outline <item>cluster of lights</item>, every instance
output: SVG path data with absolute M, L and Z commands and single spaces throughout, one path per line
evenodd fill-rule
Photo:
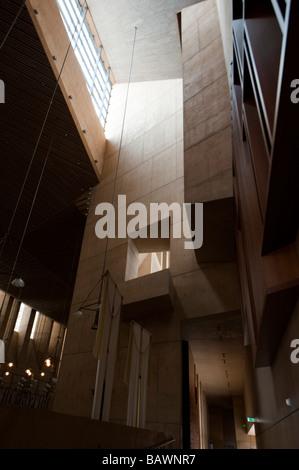
M 47 358 L 45 361 L 45 365 L 48 369 L 49 368 L 53 365 L 52 364 L 51 358 Z M 31 369 L 29 367 L 25 372 L 28 377 L 32 377 L 33 375 L 33 373 Z M 13 362 L 9 362 L 7 365 L 8 368 L 11 369 L 14 367 L 14 363 Z M 43 371 L 39 373 L 41 377 L 45 377 L 46 373 Z M 9 373 L 11 372 L 7 371 L 3 374 L 7 377 L 11 374 Z
M 10 368 L 10 369 L 15 365 L 11 362 L 9 363 L 8 364 L 8 368 Z M 8 372 L 7 370 L 4 375 L 7 376 L 11 375 L 10 374 L 9 370 Z

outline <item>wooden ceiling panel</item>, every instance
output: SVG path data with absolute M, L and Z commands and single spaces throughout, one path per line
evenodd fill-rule
M 82 239 L 85 227 L 88 191 L 97 184 L 98 180 L 59 86 L 57 87 L 55 76 L 25 6 L 7 37 L 7 35 L 23 3 L 21 0 L 3 0 L 0 5 L 0 78 L 5 84 L 5 103 L 0 106 L 0 263 L 12 268 L 17 260 L 15 271 L 23 277 L 26 283 L 21 292 L 8 285 L 9 277 L 8 273 L 0 275 L 0 290 L 8 289 L 10 293 L 41 312 L 65 323 L 72 295 Z M 23 237 L 22 250 L 17 258 L 18 247 Z M 78 199 L 83 199 L 81 210 L 76 203 Z M 48 152 L 49 156 L 44 168 Z

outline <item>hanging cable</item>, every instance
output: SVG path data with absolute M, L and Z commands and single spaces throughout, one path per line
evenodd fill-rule
M 40 175 L 36 190 L 32 202 L 25 226 L 18 248 L 16 256 L 14 262 L 11 275 L 10 276 L 7 287 L 6 292 L 8 291 L 10 285 L 12 280 L 13 274 L 17 265 L 18 260 L 22 247 L 27 231 L 28 227 L 31 217 L 36 200 L 39 190 L 44 174 L 49 157 L 51 152 L 54 139 L 54 135 L 53 135 L 48 151 L 48 152 L 43 165 L 42 171 Z
M 34 207 L 40 187 L 45 171 L 46 167 L 52 148 L 54 139 L 54 135 L 53 135 L 44 163 L 42 169 L 36 189 L 32 202 L 27 220 L 25 226 L 22 236 L 21 241 L 19 245 L 15 261 L 14 260 L 13 271 L 14 271 L 16 267 L 19 255 L 20 255 L 21 250 L 28 227 Z
M 14 20 L 5 37 L 0 46 L 0 52 L 4 45 L 9 35 L 16 23 L 25 5 L 27 0 L 24 0 L 24 1 L 19 11 Z
M 125 122 L 128 102 L 129 92 L 130 88 L 134 57 L 137 31 L 137 27 L 135 26 L 133 45 L 132 52 L 129 74 L 124 111 L 122 126 L 118 154 L 116 169 L 113 191 L 112 200 L 112 205 L 114 205 L 116 193 L 116 189 L 119 167 L 121 153 Z M 92 327 L 93 331 L 98 329 L 98 324 L 101 302 L 103 287 L 104 278 L 106 270 L 109 240 L 109 236 L 107 235 L 105 252 L 104 257 L 103 267 L 101 279 L 101 284 L 98 303 L 97 305 L 95 317 Z
M 68 46 L 55 86 L 48 108 L 40 131 L 29 165 L 22 186 L 21 190 L 19 194 L 17 202 L 9 225 L 7 231 L 1 244 L 0 259 L 1 259 L 5 245 L 10 233 L 16 214 L 18 208 L 22 197 L 24 192 L 25 187 L 37 152 L 48 118 L 56 95 L 59 85 L 60 80 L 63 72 L 68 55 L 71 48 L 73 39 L 77 31 L 78 25 L 77 25 L 73 34 L 73 36 Z
M 5 246 L 10 234 L 16 215 L 19 206 L 24 192 L 35 157 L 49 116 L 51 110 L 53 105 L 54 101 L 59 85 L 60 81 L 70 49 L 71 49 L 73 40 L 77 31 L 79 25 L 77 24 L 74 31 L 73 35 L 70 41 L 55 85 L 48 108 L 36 143 L 22 186 L 8 227 L 6 232 L 0 244 L 1 248 L 0 253 L 0 260 L 2 257 Z M 12 25 L 5 38 L 1 45 L 0 50 L 3 46 L 10 32 L 14 26 L 23 9 L 26 2 L 25 1 L 20 10 Z M 5 295 L 0 308 L 0 316 L 2 313 L 3 308 L 7 296 L 7 292 L 11 281 L 11 276 L 10 281 L 6 290 Z M 17 256 L 19 256 L 19 252 Z M 31 216 L 31 210 L 30 213 Z

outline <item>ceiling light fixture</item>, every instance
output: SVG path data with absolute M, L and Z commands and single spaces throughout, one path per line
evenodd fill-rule
M 6 265 L 2 262 L 0 262 L 1 265 L 5 267 L 5 272 L 1 272 L 0 274 L 4 274 L 10 276 L 10 281 L 11 281 L 13 275 L 17 276 L 16 277 L 12 282 L 9 282 L 9 284 L 11 283 L 13 286 L 18 287 L 23 287 L 25 286 L 25 282 L 24 281 L 19 274 L 12 270 Z M 2 307 L 1 308 L 2 310 Z
M 25 283 L 22 278 L 17 278 L 15 279 L 10 283 L 15 287 L 19 288 L 23 288 L 25 285 Z

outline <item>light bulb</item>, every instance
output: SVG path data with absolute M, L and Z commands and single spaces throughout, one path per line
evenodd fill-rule
M 49 358 L 45 360 L 45 365 L 48 367 L 52 366 L 51 365 L 51 359 Z

